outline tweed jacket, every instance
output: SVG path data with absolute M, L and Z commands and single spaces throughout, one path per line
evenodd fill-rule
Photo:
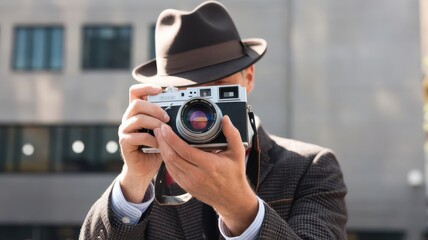
M 258 196 L 265 202 L 265 216 L 257 239 L 346 239 L 345 225 L 347 221 L 347 213 L 345 205 L 345 196 L 347 191 L 339 165 L 334 155 L 330 150 L 314 145 L 268 135 L 260 126 L 258 131 L 261 148 L 261 155 Z M 112 190 L 113 183 L 91 208 L 81 228 L 80 239 L 206 239 L 223 238 L 218 232 L 217 224 L 211 222 L 211 228 L 205 226 L 208 219 L 206 212 L 207 206 L 195 198 L 180 206 L 161 206 L 155 201 L 146 212 L 137 225 L 126 225 L 112 213 L 111 205 L 109 200 Z M 210 229 L 216 229 L 214 233 Z

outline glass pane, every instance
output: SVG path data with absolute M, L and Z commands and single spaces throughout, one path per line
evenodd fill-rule
M 30 226 L 7 226 L 2 225 L 1 227 L 0 225 L 0 237 L 1 235 L 3 239 L 13 240 L 24 239 L 32 239 L 33 235 L 32 234 L 32 230 Z
M 110 28 L 104 27 L 99 29 L 98 28 L 97 35 L 94 39 L 95 44 L 94 42 L 93 46 L 95 51 L 94 54 L 94 66 L 97 68 L 107 68 L 112 67 L 113 64 L 110 63 L 112 59 L 112 56 L 111 56 L 114 51 L 114 44 L 113 46 L 112 42 L 114 39 L 114 33 L 112 29 Z
M 120 150 L 118 142 L 118 136 L 117 132 L 118 126 L 105 126 L 100 129 L 100 133 L 98 137 L 101 141 L 97 146 L 101 162 L 101 169 L 105 171 L 109 171 L 120 172 L 123 163 L 120 156 Z
M 31 65 L 33 69 L 42 69 L 45 67 L 46 57 L 46 41 L 47 29 L 41 28 L 35 28 L 33 32 L 32 60 Z
M 131 34 L 130 27 L 121 27 L 123 28 L 119 28 L 119 37 L 123 39 L 129 39 Z
M 16 132 L 16 127 L 12 126 L 8 126 L 6 125 L 0 127 L 0 172 L 12 172 L 14 169 L 15 165 L 15 161 L 13 161 L 14 157 L 16 141 L 15 135 L 17 131 Z
M 84 69 L 88 69 L 92 66 L 89 65 L 91 55 L 90 54 L 90 50 L 88 49 L 91 49 L 90 39 L 92 39 L 93 35 L 93 30 L 90 28 L 86 28 L 83 30 L 83 34 L 84 36 L 83 41 L 82 64 L 82 68 Z
M 9 148 L 7 144 L 7 137 L 8 139 L 7 132 L 7 128 L 5 127 L 0 126 L 0 172 L 4 172 L 5 168 L 5 167 L 7 152 Z
M 99 37 L 104 40 L 108 40 L 112 39 L 116 37 L 115 34 L 115 32 L 113 28 L 109 27 L 104 27 L 99 30 Z
M 89 127 L 77 127 L 71 126 L 65 128 L 63 137 L 64 137 L 63 145 L 62 149 L 63 153 L 63 165 L 63 171 L 70 172 L 89 171 L 93 171 L 95 167 L 95 160 L 96 158 L 94 150 L 95 134 L 93 128 Z
M 32 240 L 41 239 L 48 239 L 69 240 L 78 239 L 80 230 L 80 226 L 60 225 L 55 226 L 53 225 L 49 226 L 43 225 L 36 224 L 32 225 L 0 225 L 0 233 L 1 239 L 12 240 L 34 239 Z
M 100 26 L 98 27 L 85 27 L 83 33 L 84 31 L 83 61 L 82 65 L 84 69 L 125 69 L 129 68 L 130 58 L 130 43 L 131 27 Z
M 19 171 L 32 172 L 47 172 L 49 169 L 49 154 L 50 138 L 49 129 L 46 127 L 23 127 L 20 136 L 20 138 L 16 147 L 20 152 L 17 155 L 19 163 Z
M 127 68 L 130 64 L 130 27 L 124 27 L 121 29 L 117 29 L 125 32 L 121 34 L 120 33 L 118 34 L 117 39 L 115 43 L 116 48 L 115 51 L 118 57 L 115 57 L 116 65 L 120 68 Z
M 384 231 L 380 230 L 364 230 L 360 231 L 360 230 L 355 231 L 351 230 L 348 230 L 347 235 L 348 239 L 351 240 L 403 240 L 405 239 L 405 235 L 403 231 L 399 231 L 385 230 Z
M 14 68 L 18 70 L 27 68 L 26 67 L 26 60 L 28 57 L 27 39 L 29 35 L 27 30 L 23 28 L 17 28 L 15 32 L 15 49 L 14 64 Z
M 51 45 L 50 68 L 53 69 L 57 70 L 62 68 L 62 61 L 63 55 L 62 57 L 63 47 L 63 29 L 61 28 L 53 28 L 51 34 Z

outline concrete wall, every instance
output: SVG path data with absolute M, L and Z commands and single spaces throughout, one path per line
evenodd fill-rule
M 425 226 L 424 197 L 424 187 L 413 188 L 407 184 L 407 173 L 413 169 L 423 170 L 423 147 L 422 112 L 418 1 L 293 1 L 291 76 L 293 84 L 292 137 L 328 146 L 335 150 L 341 163 L 349 190 L 348 203 L 350 219 L 349 228 L 358 229 L 406 229 L 412 232 L 408 234 L 409 239 L 416 239 L 415 228 L 421 229 Z

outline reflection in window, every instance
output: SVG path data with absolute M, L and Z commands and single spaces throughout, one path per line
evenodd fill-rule
M 113 154 L 117 152 L 119 148 L 118 143 L 115 141 L 112 140 L 108 141 L 106 145 L 106 149 L 108 153 Z
M 18 136 L 20 148 L 16 148 L 20 150 L 18 157 L 20 171 L 33 172 L 45 172 L 49 170 L 49 151 L 50 139 L 49 128 L 41 127 L 25 127 L 20 129 L 22 133 Z
M 34 146 L 32 144 L 26 143 L 28 144 L 24 144 L 22 148 L 22 153 L 27 156 L 29 156 L 33 155 L 34 151 Z
M 117 125 L 80 125 L 52 126 L 0 125 L 0 172 L 97 172 L 110 171 L 119 172 L 122 167 L 123 162 L 121 160 L 119 146 L 117 138 Z
M 99 150 L 100 158 L 102 161 L 102 165 L 105 171 L 113 171 L 116 169 L 121 169 L 122 163 L 120 160 L 120 157 L 118 141 L 117 127 L 105 127 L 101 129 L 99 133 L 100 139 L 100 146 L 103 146 Z
M 62 165 L 64 171 L 90 171 L 94 170 L 94 161 L 96 161 L 96 157 L 93 146 L 95 139 L 96 141 L 94 128 L 82 126 L 69 126 L 63 130 L 64 135 L 62 136 L 63 140 L 62 145 L 63 152 L 62 157 L 63 164 Z
M 131 34 L 131 26 L 88 26 L 83 29 L 84 42 L 83 40 L 83 54 L 82 52 L 83 60 L 82 65 L 83 69 L 129 69 L 130 65 L 130 56 Z
M 74 142 L 73 141 L 72 147 L 73 151 L 78 154 L 82 153 L 84 151 L 85 147 L 84 143 L 82 141 L 78 140 Z
M 63 27 L 51 26 L 53 27 L 15 27 L 15 39 L 13 63 L 13 68 L 16 70 L 61 70 L 63 63 L 62 61 L 63 57 Z

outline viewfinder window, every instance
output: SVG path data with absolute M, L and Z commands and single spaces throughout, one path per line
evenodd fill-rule
M 230 99 L 237 98 L 239 97 L 238 90 L 239 90 L 237 86 L 232 86 L 234 87 L 221 87 L 219 90 L 220 94 L 219 98 L 222 99 Z
M 203 97 L 211 97 L 211 89 L 207 88 L 209 89 L 201 89 L 200 92 L 200 96 Z

